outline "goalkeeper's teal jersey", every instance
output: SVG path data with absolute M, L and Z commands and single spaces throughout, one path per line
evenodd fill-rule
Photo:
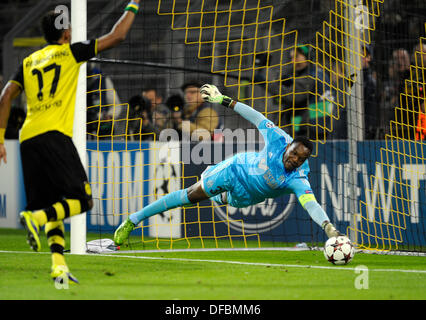
M 308 180 L 308 174 L 310 170 L 307 159 L 300 167 L 292 171 L 287 171 L 284 166 L 283 157 L 287 145 L 291 143 L 293 139 L 284 131 L 276 126 L 270 121 L 265 118 L 257 126 L 262 134 L 265 144 L 263 149 L 259 152 L 240 153 L 216 165 L 210 167 L 205 170 L 202 175 L 203 187 L 206 193 L 212 197 L 220 193 L 227 192 L 227 201 L 231 206 L 238 207 L 244 207 L 261 202 L 268 198 L 275 198 L 285 194 L 295 193 L 299 200 L 303 204 L 303 197 L 309 195 L 311 200 L 313 196 L 311 187 Z M 221 196 L 216 196 L 214 200 L 221 203 Z

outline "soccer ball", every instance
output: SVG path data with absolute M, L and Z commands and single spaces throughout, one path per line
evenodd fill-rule
M 351 242 L 348 237 L 344 236 L 339 236 L 337 237 L 332 237 L 327 240 L 324 247 L 324 255 L 327 260 L 332 263 L 336 265 L 344 265 L 349 263 L 353 259 L 355 252 Z

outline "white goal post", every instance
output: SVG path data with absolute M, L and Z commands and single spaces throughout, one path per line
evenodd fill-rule
M 75 112 L 73 136 L 73 140 L 78 152 L 83 165 L 87 170 L 86 141 L 86 77 L 87 75 L 86 62 L 80 68 L 75 105 Z M 87 37 L 87 0 L 71 0 L 71 7 L 72 42 L 85 41 Z M 71 218 L 71 254 L 82 254 L 86 253 L 86 213 L 82 213 Z

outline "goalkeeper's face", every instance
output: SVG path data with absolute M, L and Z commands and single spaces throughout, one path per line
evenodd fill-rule
M 291 171 L 296 169 L 299 167 L 310 157 L 311 153 L 309 149 L 306 146 L 299 142 L 293 142 L 287 146 L 283 156 L 283 162 L 284 166 L 287 171 Z

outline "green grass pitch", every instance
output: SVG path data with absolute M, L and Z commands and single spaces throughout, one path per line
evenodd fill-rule
M 417 256 L 378 255 L 358 253 L 348 266 L 333 266 L 325 260 L 321 251 L 250 251 L 246 250 L 234 251 L 225 251 L 171 252 L 167 251 L 136 253 L 121 253 L 110 256 L 97 254 L 83 255 L 66 254 L 66 259 L 71 271 L 80 281 L 80 285 L 70 285 L 68 289 L 58 289 L 49 278 L 51 260 L 44 234 L 42 238 L 43 251 L 35 254 L 27 247 L 24 230 L 0 229 L 0 300 L 38 300 L 42 299 L 69 300 L 75 299 L 108 300 L 126 299 L 161 300 L 240 300 L 329 299 L 410 300 L 426 298 L 426 258 Z M 368 271 L 357 269 L 364 265 Z M 97 235 L 89 235 L 90 240 Z

